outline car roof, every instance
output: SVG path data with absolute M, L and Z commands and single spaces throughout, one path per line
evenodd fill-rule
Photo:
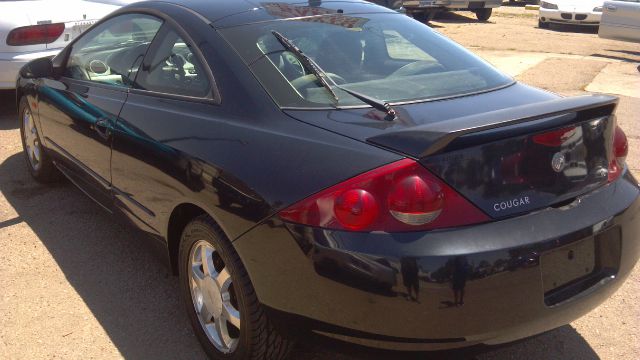
M 276 20 L 335 14 L 386 12 L 393 11 L 369 2 L 361 0 L 275 0 L 271 1 L 245 0 L 162 0 L 138 3 L 133 6 L 151 6 L 155 3 L 169 3 L 179 5 L 190 9 L 196 12 L 211 22 L 215 28 L 234 26 L 262 21 Z

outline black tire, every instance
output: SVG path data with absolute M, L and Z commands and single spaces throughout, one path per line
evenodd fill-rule
M 56 167 L 42 144 L 40 135 L 37 130 L 37 126 L 34 135 L 40 149 L 40 159 L 39 163 L 36 167 L 30 159 L 27 149 L 25 138 L 25 122 L 24 120 L 27 110 L 32 114 L 32 121 L 35 121 L 33 113 L 26 97 L 22 97 L 19 103 L 18 116 L 19 116 L 18 120 L 20 123 L 20 134 L 26 163 L 30 173 L 35 180 L 41 183 L 51 183 L 60 180 L 62 176 Z
M 434 19 L 434 18 L 438 12 L 438 10 L 429 10 L 425 11 L 412 13 L 412 17 L 416 20 L 421 22 L 427 24 Z
M 387 0 L 387 7 L 394 10 L 397 10 L 401 8 L 403 4 L 403 1 L 401 0 Z
M 412 18 L 420 22 L 424 23 L 428 22 L 427 15 L 425 12 L 414 12 L 409 15 L 412 17 Z
M 492 12 L 492 8 L 482 8 L 484 9 L 479 9 L 475 11 L 476 16 L 478 20 L 484 22 L 488 20 L 491 16 Z
M 218 225 L 208 215 L 203 215 L 190 222 L 185 228 L 182 235 L 179 252 L 180 280 L 181 295 L 194 330 L 204 349 L 211 359 L 220 360 L 282 360 L 286 358 L 290 350 L 292 342 L 278 333 L 271 323 L 258 300 L 255 292 L 245 268 L 237 253 Z M 218 350 L 208 338 L 200 323 L 191 298 L 190 277 L 190 256 L 192 247 L 203 239 L 214 247 L 230 273 L 233 285 L 233 289 L 240 314 L 240 328 L 237 347 L 232 353 L 224 353 Z
M 538 28 L 544 29 L 548 29 L 549 28 L 549 24 L 548 22 L 544 22 L 540 20 L 538 22 Z

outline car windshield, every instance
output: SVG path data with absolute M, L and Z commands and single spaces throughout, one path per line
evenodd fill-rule
M 404 103 L 446 98 L 491 90 L 511 84 L 514 80 L 499 72 L 487 63 L 430 28 L 401 14 L 388 13 L 359 15 L 335 13 L 308 18 L 266 22 L 222 29 L 221 33 L 230 42 L 262 84 L 280 106 L 286 108 L 323 108 L 336 106 L 364 106 L 361 101 L 335 86 L 333 88 L 339 99 L 337 103 L 331 94 L 303 64 L 294 53 L 287 51 L 274 35 L 274 31 L 283 35 L 317 63 L 322 70 L 337 84 L 361 94 L 391 103 Z

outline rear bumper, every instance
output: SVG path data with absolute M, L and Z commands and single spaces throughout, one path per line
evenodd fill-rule
M 640 252 L 640 204 L 638 183 L 628 172 L 624 177 L 562 208 L 550 208 L 523 216 L 476 226 L 428 233 L 366 234 L 331 231 L 282 224 L 277 218 L 273 218 L 239 238 L 234 244 L 245 264 L 261 302 L 271 310 L 275 323 L 298 334 L 303 329 L 336 339 L 366 346 L 398 350 L 433 350 L 457 348 L 478 344 L 499 344 L 534 335 L 566 324 L 583 315 L 607 299 L 622 283 L 637 262 Z M 550 264 L 550 253 L 563 254 L 583 243 L 594 243 L 595 264 L 574 280 L 560 287 L 550 284 L 558 274 L 575 271 L 576 265 L 570 261 Z
M 21 68 L 30 61 L 38 58 L 56 55 L 61 49 L 53 49 L 53 50 L 19 53 L 6 53 L 0 52 L 0 89 L 15 89 L 17 76 Z
M 600 23 L 602 13 L 598 12 L 585 12 L 573 11 L 557 10 L 540 8 L 539 15 L 540 20 L 544 22 L 563 23 L 583 25 L 599 25 Z

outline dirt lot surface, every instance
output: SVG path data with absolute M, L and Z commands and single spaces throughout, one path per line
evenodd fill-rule
M 39 186 L 29 176 L 22 156 L 12 93 L 0 93 L 0 359 L 204 359 L 203 355 L 193 335 L 177 297 L 177 282 L 157 258 L 151 254 L 138 233 L 117 223 L 70 184 L 64 183 L 51 187 Z M 568 27 L 545 30 L 537 28 L 536 12 L 525 11 L 523 7 L 503 7 L 486 23 L 479 23 L 468 13 L 449 14 L 433 22 L 435 27 L 521 81 L 563 94 L 572 95 L 591 91 L 620 95 L 619 122 L 627 132 L 630 142 L 629 165 L 640 176 L 640 71 L 640 45 L 599 39 L 594 31 Z M 397 354 L 348 351 L 344 349 L 326 349 L 319 345 L 299 345 L 290 359 L 330 360 L 461 358 L 494 359 L 596 359 L 627 360 L 640 359 L 640 269 L 638 265 L 623 287 L 608 301 L 584 317 L 571 324 L 536 337 L 478 354 Z

